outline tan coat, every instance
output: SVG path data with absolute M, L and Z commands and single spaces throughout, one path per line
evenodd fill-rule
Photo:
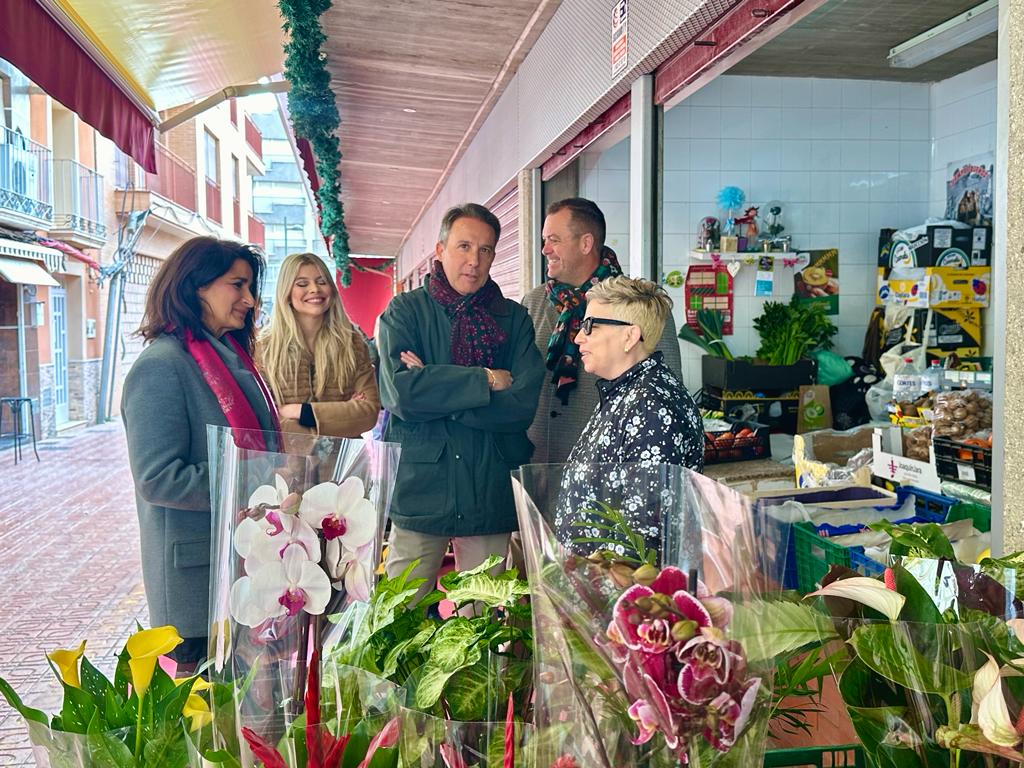
M 282 432 L 314 432 L 320 435 L 348 438 L 356 438 L 376 425 L 380 409 L 380 400 L 375 371 L 371 363 L 365 343 L 356 339 L 356 373 L 341 390 L 335 381 L 330 381 L 320 399 L 314 397 L 314 364 L 312 355 L 304 348 L 298 366 L 298 374 L 295 381 L 283 391 L 272 391 L 277 405 L 310 403 L 316 422 L 315 430 L 300 425 L 296 419 L 281 419 Z M 265 345 L 258 341 L 254 360 L 261 373 L 267 378 L 262 362 Z M 350 400 L 356 392 L 364 393 L 365 400 Z

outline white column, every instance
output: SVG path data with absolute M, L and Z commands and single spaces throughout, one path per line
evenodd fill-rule
M 654 210 L 654 133 L 653 74 L 640 76 L 633 84 L 631 90 L 630 134 L 630 164 L 629 257 L 628 274 L 633 277 L 653 278 Z

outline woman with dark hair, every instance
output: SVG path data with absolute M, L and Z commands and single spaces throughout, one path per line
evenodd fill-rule
M 141 537 L 143 575 L 152 626 L 173 624 L 185 641 L 172 653 L 180 669 L 191 670 L 206 656 L 209 627 L 208 606 L 210 586 L 211 514 L 206 425 L 229 426 L 243 431 L 235 437 L 241 447 L 276 451 L 278 421 L 269 391 L 251 361 L 255 332 L 255 313 L 265 260 L 254 246 L 202 236 L 183 244 L 164 262 L 150 286 L 140 334 L 148 344 L 132 366 L 125 381 L 121 409 L 127 435 L 129 458 L 135 485 Z

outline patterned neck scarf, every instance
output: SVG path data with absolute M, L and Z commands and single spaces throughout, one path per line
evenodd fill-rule
M 574 341 L 580 329 L 586 310 L 585 293 L 602 280 L 623 274 L 616 255 L 609 247 L 603 245 L 600 261 L 594 273 L 581 285 L 577 287 L 551 279 L 546 284 L 547 298 L 559 314 L 549 341 L 547 350 L 546 367 L 553 372 L 552 382 L 555 386 L 556 393 L 564 405 L 568 403 L 569 393 L 576 387 L 579 371 L 580 357 L 579 348 Z
M 440 261 L 435 260 L 427 285 L 427 293 L 443 307 L 452 324 L 450 340 L 452 364 L 472 367 L 493 367 L 496 352 L 505 342 L 507 337 L 495 320 L 489 310 L 499 303 L 504 297 L 498 285 L 491 278 L 475 293 L 464 296 L 452 288 L 444 272 Z
M 214 394 L 229 426 L 242 431 L 235 434 L 235 440 L 239 447 L 263 451 L 268 450 L 260 422 L 252 406 L 239 385 L 211 343 L 204 338 L 197 338 L 187 328 L 184 333 L 184 346 L 196 362 L 205 381 Z M 238 355 L 246 369 L 254 376 L 270 412 L 275 433 L 281 431 L 276 407 L 269 390 L 255 367 L 249 354 L 229 333 L 224 338 Z

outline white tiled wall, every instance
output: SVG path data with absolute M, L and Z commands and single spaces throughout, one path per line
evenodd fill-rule
M 629 184 L 630 142 L 628 137 L 602 152 L 584 152 L 581 159 L 580 180 L 580 196 L 592 200 L 598 204 L 606 218 L 606 244 L 615 251 L 622 265 L 629 265 Z
M 723 215 L 714 202 L 719 189 L 730 184 L 744 190 L 749 205 L 762 205 L 776 199 L 784 205 L 781 220 L 797 249 L 840 248 L 840 315 L 833 318 L 839 328 L 835 347 L 840 354 L 859 354 L 873 302 L 878 232 L 881 227 L 899 227 L 921 222 L 927 216 L 931 162 L 929 86 L 870 81 L 722 76 L 665 115 L 663 270 L 686 270 L 701 217 Z M 734 332 L 727 342 L 735 355 L 755 354 L 760 341 L 751 324 L 767 299 L 754 297 L 754 267 L 745 265 L 735 279 Z M 691 391 L 700 387 L 700 349 L 683 343 L 684 379 Z M 780 267 L 776 270 L 773 300 L 787 301 L 793 292 L 793 269 Z M 683 288 L 672 289 L 677 324 L 683 323 Z
M 930 188 L 931 212 L 935 215 L 942 215 L 945 208 L 946 194 L 945 184 L 948 177 L 948 166 L 995 150 L 996 134 L 997 97 L 996 92 L 997 63 L 993 61 L 950 79 L 934 84 L 931 88 L 933 155 Z M 993 312 L 989 310 L 983 313 L 983 354 L 992 355 L 994 348 Z
M 665 114 L 663 205 L 664 273 L 687 268 L 701 217 L 723 215 L 714 201 L 723 185 L 743 188 L 749 205 L 761 205 L 775 199 L 783 204 L 782 221 L 798 249 L 839 248 L 841 293 L 836 350 L 842 354 L 859 354 L 874 299 L 878 233 L 881 228 L 911 226 L 944 212 L 946 165 L 995 149 L 996 66 L 994 62 L 934 85 L 852 80 L 722 76 Z M 628 262 L 629 138 L 602 152 L 587 152 L 582 159 L 580 194 L 596 201 L 606 213 L 609 245 Z M 754 297 L 754 267 L 744 265 L 735 281 L 735 328 L 728 345 L 736 355 L 754 354 L 760 341 L 751 324 L 766 299 Z M 684 382 L 692 391 L 700 388 L 700 349 L 682 344 Z M 773 300 L 787 302 L 793 291 L 792 269 L 777 269 Z M 677 325 L 682 323 L 683 290 L 671 288 Z M 991 342 L 991 315 L 986 315 L 986 349 Z

